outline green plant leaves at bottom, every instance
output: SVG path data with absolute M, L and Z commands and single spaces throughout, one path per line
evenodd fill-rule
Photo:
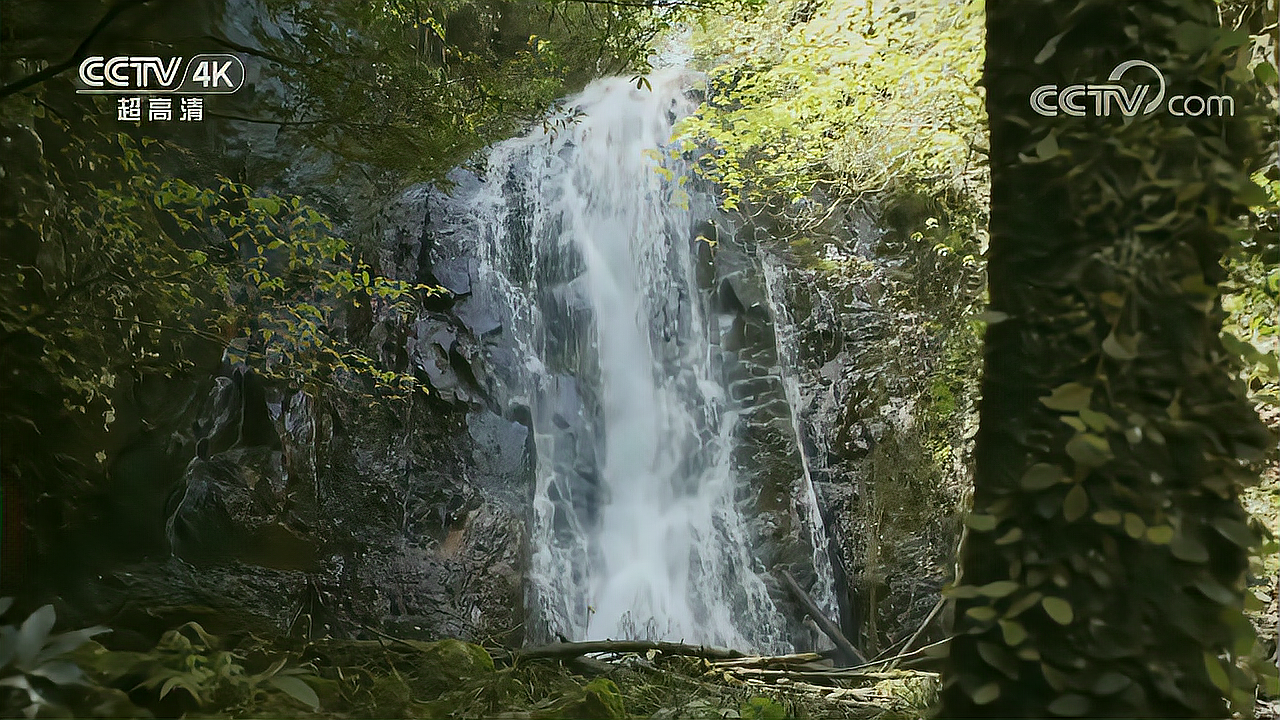
M 313 709 L 317 709 L 320 703 L 318 695 L 305 681 L 293 676 L 275 676 L 268 679 L 270 684 Z
M 46 604 L 35 611 L 24 621 L 17 633 L 13 650 L 16 663 L 20 666 L 27 666 L 33 663 L 38 653 L 44 646 L 49 633 L 56 621 L 56 614 L 52 605 Z

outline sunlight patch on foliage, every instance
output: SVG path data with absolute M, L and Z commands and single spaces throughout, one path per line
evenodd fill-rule
M 707 74 L 707 103 L 681 127 L 687 149 L 700 142 L 713 149 L 701 158 L 700 170 L 723 189 L 726 209 L 781 198 L 802 208 L 817 189 L 830 197 L 855 196 L 911 181 L 931 186 L 962 186 L 979 193 L 984 177 L 985 129 L 982 96 L 977 86 L 983 55 L 982 3 L 970 2 L 944 4 L 836 1 L 820 4 L 806 1 L 771 4 L 757 15 L 709 19 L 694 37 L 695 57 Z

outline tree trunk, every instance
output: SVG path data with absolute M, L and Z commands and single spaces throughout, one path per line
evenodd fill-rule
M 1217 291 L 1223 254 L 1240 239 L 1240 218 L 1261 191 L 1249 181 L 1248 169 L 1262 161 L 1255 127 L 1261 116 L 1254 83 L 1237 50 L 1248 40 L 1220 29 L 1212 0 L 1127 3 L 1095 0 L 988 0 L 986 85 L 992 182 L 988 268 L 992 322 L 987 331 L 973 511 L 962 570 L 942 713 L 946 717 L 997 716 L 1224 717 L 1227 699 L 1248 713 L 1254 699 L 1232 655 L 1253 633 L 1240 610 L 1248 547 L 1255 541 L 1236 493 L 1249 476 L 1242 461 L 1258 458 L 1272 441 L 1249 405 L 1219 338 L 1222 314 Z M 1034 112 L 1029 99 L 1037 86 L 1106 83 L 1114 67 L 1133 58 L 1150 62 L 1167 78 L 1164 102 L 1150 114 L 1097 116 L 1094 96 L 1080 96 L 1086 114 L 1049 117 Z M 1233 96 L 1235 116 L 1175 116 L 1165 103 L 1175 96 Z M 1138 66 L 1114 82 L 1128 90 L 1151 84 L 1142 106 L 1156 98 L 1156 74 Z

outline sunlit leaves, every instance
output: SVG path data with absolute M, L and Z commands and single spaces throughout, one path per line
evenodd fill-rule
M 901 8 L 845 1 L 821 5 L 801 22 L 792 21 L 804 4 L 772 2 L 756 16 L 717 19 L 695 38 L 696 51 L 708 67 L 708 103 L 681 127 L 683 134 L 709 144 L 716 150 L 700 158 L 699 169 L 723 189 L 725 207 L 738 207 L 744 200 L 757 205 L 773 197 L 800 199 L 819 192 L 831 199 L 873 191 L 912 179 L 940 185 L 980 180 L 983 164 L 972 148 L 983 143 L 982 106 L 976 87 L 981 61 L 981 6 L 975 2 Z

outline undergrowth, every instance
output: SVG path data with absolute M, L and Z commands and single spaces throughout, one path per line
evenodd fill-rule
M 499 648 L 493 651 L 455 639 L 427 642 L 379 635 L 373 640 L 261 637 L 249 632 L 215 637 L 194 621 L 165 632 L 149 650 L 125 649 L 120 645 L 139 644 L 135 633 L 113 642 L 111 630 L 102 626 L 53 634 L 57 614 L 46 604 L 18 623 L 0 626 L 0 715 L 11 717 L 107 717 L 522 718 L 619 719 L 632 717 L 781 720 L 785 718 L 884 717 L 921 717 L 933 696 L 905 687 L 897 693 L 875 686 L 896 700 L 889 706 L 839 704 L 777 686 L 747 685 L 702 660 L 651 653 L 621 657 L 617 661 L 525 659 Z M 0 600 L 0 618 L 12 608 L 12 599 Z

